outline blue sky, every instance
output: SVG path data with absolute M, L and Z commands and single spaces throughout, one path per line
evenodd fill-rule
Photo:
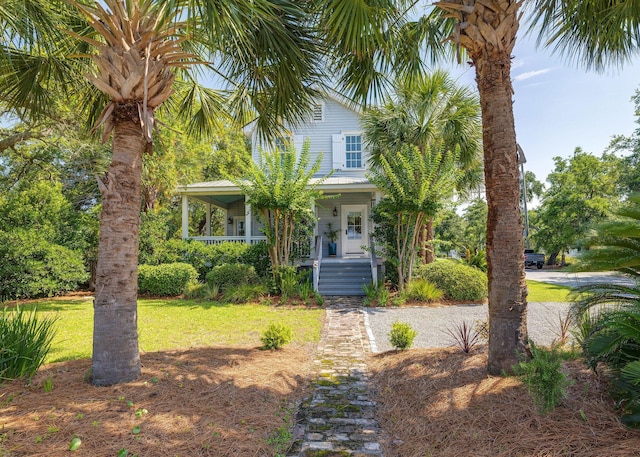
M 520 35 L 513 53 L 512 76 L 514 91 L 514 112 L 517 138 L 527 157 L 526 169 L 534 172 L 541 182 L 554 169 L 553 156 L 569 157 L 577 146 L 598 156 L 602 154 L 613 136 L 618 134 L 629 135 L 638 127 L 631 98 L 640 86 L 640 62 L 601 74 L 581 68 L 546 49 L 538 49 L 535 45 L 535 38 Z M 475 70 L 471 68 L 463 70 L 452 67 L 452 74 L 459 75 L 459 82 L 475 86 Z

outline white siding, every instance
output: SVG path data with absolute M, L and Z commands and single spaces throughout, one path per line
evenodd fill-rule
M 320 170 L 317 176 L 324 176 L 334 168 L 333 147 L 334 135 L 346 132 L 361 132 L 360 117 L 359 113 L 330 98 L 326 98 L 323 102 L 323 121 L 312 121 L 310 116 L 309 121 L 291 131 L 296 147 L 304 140 L 309 139 L 310 147 L 311 163 L 320 154 L 322 154 L 322 161 Z M 343 176 L 364 177 L 364 170 L 346 170 L 335 171 L 333 176 Z M 260 146 L 255 131 L 252 137 L 252 157 L 257 161 L 259 157 L 258 151 Z M 368 157 L 365 150 L 363 153 L 363 164 L 367 161 Z

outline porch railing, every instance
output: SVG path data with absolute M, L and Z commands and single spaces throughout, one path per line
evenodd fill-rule
M 213 244 L 221 244 L 226 242 L 239 243 L 246 243 L 248 239 L 244 236 L 196 236 L 188 238 L 190 239 L 203 242 L 210 245 Z M 250 244 L 256 244 L 262 241 L 266 241 L 266 236 L 254 236 L 250 238 Z
M 216 244 L 221 244 L 226 242 L 239 243 L 247 243 L 247 237 L 243 236 L 195 236 L 188 239 L 202 242 L 209 245 Z M 312 257 L 313 245 L 313 237 L 310 237 L 308 241 L 306 240 L 300 241 L 292 244 L 291 249 L 291 254 L 294 258 L 301 259 L 307 259 Z M 253 236 L 249 238 L 250 244 L 256 244 L 263 241 L 266 241 L 266 236 Z

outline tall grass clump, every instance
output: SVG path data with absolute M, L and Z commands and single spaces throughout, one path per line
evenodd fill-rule
M 0 315 L 0 379 L 17 379 L 25 376 L 32 377 L 43 363 L 49 351 L 55 333 L 54 324 L 58 318 L 52 317 L 39 317 L 34 309 L 31 313 L 26 313 L 20 306 L 11 311 L 5 307 Z
M 407 298 L 423 302 L 431 302 L 439 300 L 443 295 L 443 291 L 438 288 L 435 284 L 425 279 L 412 279 L 407 285 L 405 292 Z

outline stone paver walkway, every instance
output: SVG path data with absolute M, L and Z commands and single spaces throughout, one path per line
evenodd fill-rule
M 292 450 L 288 457 L 341 457 L 345 456 L 360 457 L 384 455 L 377 439 L 380 431 L 374 417 L 375 403 L 369 398 L 367 372 L 365 356 L 369 349 L 364 323 L 364 315 L 358 307 L 361 303 L 360 299 L 335 297 L 327 301 L 326 319 L 316 361 L 318 373 L 315 390 L 311 401 L 303 405 L 298 415 L 298 422 L 304 429 L 302 438 Z

